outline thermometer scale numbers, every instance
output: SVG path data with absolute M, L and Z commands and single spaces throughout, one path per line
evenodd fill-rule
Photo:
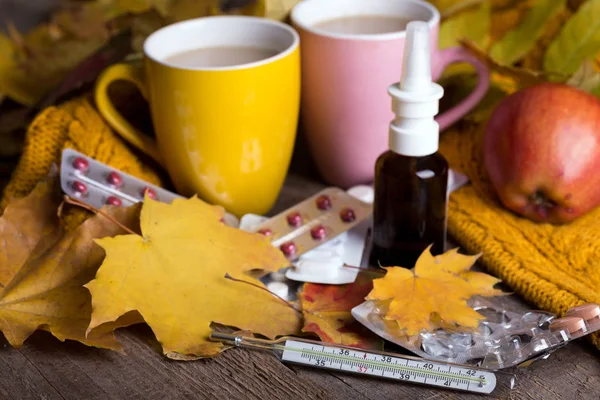
M 283 352 L 282 360 L 299 364 L 310 365 L 321 368 L 371 375 L 411 382 L 481 393 L 491 393 L 496 385 L 495 375 L 491 372 L 483 371 L 464 367 L 447 365 L 425 360 L 421 361 L 336 347 L 323 346 L 288 340 L 281 348 Z

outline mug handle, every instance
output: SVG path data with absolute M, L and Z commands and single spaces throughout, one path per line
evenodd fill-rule
M 130 64 L 115 64 L 105 69 L 99 77 L 95 86 L 94 94 L 96 105 L 100 113 L 112 128 L 124 139 L 141 151 L 149 156 L 161 165 L 164 165 L 155 140 L 139 131 L 124 118 L 117 110 L 112 103 L 108 94 L 108 88 L 111 83 L 118 80 L 124 80 L 132 83 L 138 88 L 145 99 L 148 99 L 143 67 Z
M 440 130 L 446 129 L 468 113 L 480 102 L 487 93 L 490 83 L 490 70 L 485 64 L 462 47 L 453 47 L 441 50 L 440 51 L 439 63 L 441 64 L 440 72 L 444 70 L 451 64 L 459 62 L 465 62 L 470 64 L 475 68 L 478 75 L 478 82 L 475 88 L 465 99 L 455 106 L 443 113 L 437 116 L 436 120 L 440 126 Z

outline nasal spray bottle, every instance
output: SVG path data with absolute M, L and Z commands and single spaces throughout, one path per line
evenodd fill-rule
M 369 263 L 376 265 L 412 268 L 422 252 L 432 245 L 431 251 L 434 255 L 443 253 L 445 249 L 446 230 L 448 165 L 444 157 L 438 152 L 439 126 L 433 117 L 439 112 L 439 100 L 443 95 L 443 88 L 432 81 L 431 74 L 429 26 L 425 22 L 415 21 L 407 24 L 407 30 L 401 81 L 390 86 L 388 91 L 392 98 L 392 108 L 396 118 L 391 122 L 389 132 L 389 149 L 378 158 L 375 166 L 373 231 L 372 248 Z

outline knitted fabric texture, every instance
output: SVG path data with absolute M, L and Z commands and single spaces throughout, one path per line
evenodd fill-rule
M 60 167 L 61 153 L 66 148 L 73 149 L 124 172 L 157 185 L 161 184 L 159 177 L 151 168 L 141 163 L 135 155 L 111 130 L 96 111 L 86 97 L 81 97 L 56 107 L 50 107 L 42 111 L 34 120 L 27 131 L 22 155 L 0 202 L 0 207 L 2 211 L 11 200 L 26 196 L 35 187 L 36 183 L 47 176 L 53 163 Z M 69 209 L 63 216 L 67 227 L 73 227 L 82 222 L 89 215 L 82 210 Z
M 567 225 L 557 226 L 536 223 L 520 217 L 502 207 L 486 174 L 483 164 L 483 140 L 485 124 L 476 125 L 464 123 L 442 134 L 440 150 L 446 157 L 453 168 L 468 175 L 472 183 L 454 192 L 450 197 L 448 208 L 448 232 L 463 248 L 472 253 L 482 252 L 481 261 L 489 272 L 500 278 L 526 300 L 538 308 L 563 316 L 568 308 L 586 303 L 600 303 L 600 223 L 600 208 Z M 589 336 L 596 347 L 600 348 L 600 335 L 597 333 Z

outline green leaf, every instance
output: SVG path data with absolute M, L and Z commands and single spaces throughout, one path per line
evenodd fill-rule
M 565 24 L 563 28 L 554 40 L 549 46 L 544 58 L 544 70 L 549 71 L 556 72 L 570 75 L 577 71 L 585 59 L 592 57 L 600 50 L 600 0 L 589 0 L 581 6 L 578 10 Z
M 459 41 L 465 39 L 473 42 L 484 48 L 490 38 L 491 24 L 491 4 L 487 1 L 478 6 L 462 12 L 442 22 L 439 35 L 439 47 L 442 49 L 459 45 Z M 464 63 L 459 63 L 448 66 L 442 75 L 447 76 L 451 76 L 456 74 L 473 72 L 473 67 Z
M 490 2 L 485 2 L 479 6 L 472 8 L 444 21 L 440 26 L 439 41 L 440 48 L 445 48 L 459 45 L 458 41 L 462 39 L 467 39 L 471 40 L 481 47 L 485 47 L 489 37 L 491 26 L 491 11 Z
M 512 64 L 521 59 L 535 44 L 538 39 L 543 35 L 546 22 L 558 15 L 566 6 L 567 0 L 538 0 L 516 28 L 503 36 L 501 40 L 495 43 L 490 50 L 490 55 L 497 61 L 504 64 Z
M 489 0 L 440 0 L 434 1 L 430 0 L 429 3 L 434 3 L 440 12 L 442 20 L 453 17 L 456 14 L 458 14 L 468 9 L 479 5 L 485 2 L 489 2 Z
M 593 64 L 590 60 L 586 59 L 581 66 L 566 83 L 570 85 L 591 93 L 597 95 L 600 91 L 600 73 L 596 71 Z

